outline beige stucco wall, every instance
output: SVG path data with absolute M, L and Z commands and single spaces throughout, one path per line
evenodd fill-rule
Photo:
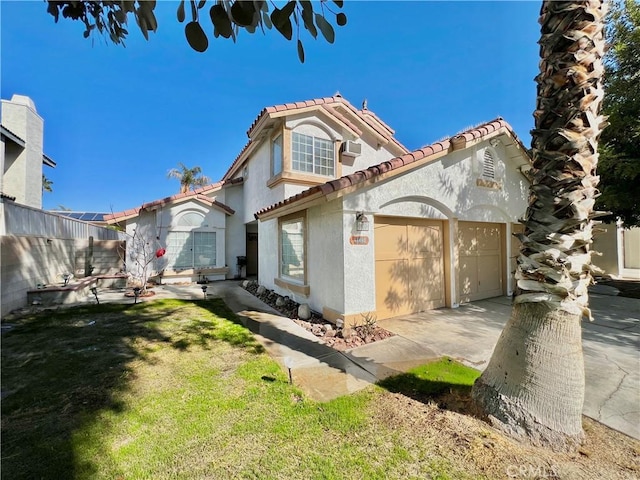
M 14 94 L 11 100 L 2 100 L 2 124 L 25 142 L 25 148 L 6 147 L 3 151 L 3 175 L 2 188 L 4 193 L 16 197 L 16 202 L 36 208 L 42 208 L 42 172 L 43 150 L 43 133 L 44 121 L 38 114 L 32 100 L 27 97 Z
M 27 305 L 27 291 L 36 288 L 38 284 L 54 285 L 63 283 L 62 274 L 71 272 L 77 277 L 84 277 L 86 264 L 94 266 L 93 275 L 117 273 L 123 265 L 117 250 L 122 247 L 121 242 L 104 240 L 94 241 L 87 239 L 63 239 L 5 235 L 0 238 L 0 273 L 1 297 L 0 314 L 4 315 L 13 310 Z

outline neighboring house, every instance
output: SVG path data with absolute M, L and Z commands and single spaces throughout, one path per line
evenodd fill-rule
M 517 245 L 510 239 L 527 207 L 529 155 L 508 124 L 500 118 L 412 152 L 395 140 L 393 130 L 367 108 L 357 109 L 339 95 L 263 109 L 248 131 L 249 141 L 219 183 L 104 217 L 107 222 L 126 226 L 127 233 L 144 235 L 168 251 L 156 268 L 165 270 L 163 280 L 217 279 L 256 275 L 260 284 L 308 305 L 332 321 L 357 322 L 369 312 L 378 319 L 512 293 Z M 246 257 L 246 267 L 238 267 L 237 257 Z
M 594 239 L 593 250 L 600 253 L 600 257 L 594 256 L 593 263 L 604 271 L 606 275 L 616 278 L 640 279 L 640 227 L 625 228 L 622 221 L 616 223 L 600 225 L 594 232 Z
M 0 151 L 0 192 L 6 198 L 15 199 L 16 203 L 39 209 L 42 208 L 42 166 L 55 167 L 56 163 L 43 152 L 43 119 L 38 115 L 34 102 L 28 97 L 20 95 L 13 95 L 10 101 L 1 99 Z
M 52 210 L 49 212 L 60 216 L 65 217 L 90 223 L 91 224 L 99 226 L 106 226 L 107 222 L 103 219 L 107 215 L 106 213 L 92 212 L 82 212 L 67 210 Z

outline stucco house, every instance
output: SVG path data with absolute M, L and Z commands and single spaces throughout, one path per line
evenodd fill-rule
M 331 320 L 355 324 L 367 313 L 378 319 L 512 293 L 515 247 L 511 233 L 520 227 L 517 220 L 526 211 L 530 156 L 507 122 L 500 118 L 411 152 L 395 139 L 393 130 L 364 105 L 360 110 L 339 95 L 264 108 L 247 131 L 249 140 L 219 183 L 157 201 L 105 217 L 106 222 L 123 224 L 129 234 L 145 235 L 167 250 L 155 267 L 163 272 L 163 282 L 257 276 L 259 283 L 310 307 Z
M 42 118 L 37 112 L 34 102 L 27 96 L 13 94 L 11 100 L 1 99 L 0 152 L 0 194 L 20 204 L 39 209 L 42 209 L 42 181 L 43 165 L 48 167 L 55 168 L 57 164 L 43 152 L 43 136 L 44 122 Z

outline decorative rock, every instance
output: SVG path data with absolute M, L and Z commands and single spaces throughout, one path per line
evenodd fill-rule
M 306 304 L 301 304 L 298 308 L 298 318 L 305 320 L 309 320 L 311 317 L 311 311 L 309 305 L 305 303 Z
M 325 329 L 327 332 L 333 330 L 333 326 L 330 324 L 326 324 L 325 327 Z
M 329 338 L 332 338 L 336 336 L 336 331 L 332 329 L 331 330 L 327 330 L 325 336 Z
M 260 295 L 264 294 L 267 290 L 266 289 L 263 285 L 259 285 L 256 292 L 256 295 Z
M 286 302 L 284 298 L 280 296 L 278 296 L 275 303 L 277 307 L 281 307 L 285 305 Z
M 249 280 L 244 280 L 242 283 L 242 287 L 246 289 L 249 285 L 250 284 Z

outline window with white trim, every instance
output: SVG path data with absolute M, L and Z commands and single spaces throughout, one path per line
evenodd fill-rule
M 272 175 L 276 175 L 282 172 L 283 166 L 283 152 L 282 147 L 283 141 L 281 133 L 273 139 L 271 147 L 272 165 Z
M 305 278 L 305 225 L 303 217 L 293 219 L 280 222 L 280 266 L 279 273 L 282 278 L 291 279 L 304 284 Z
M 202 268 L 216 266 L 216 232 L 195 232 L 174 231 L 167 233 L 167 249 L 166 256 L 168 269 Z
M 335 169 L 335 163 L 334 142 L 316 137 L 295 132 L 292 132 L 292 169 L 295 171 L 313 173 L 325 176 L 333 176 Z
M 178 269 L 216 267 L 216 233 L 211 231 L 195 231 L 207 227 L 204 214 L 196 211 L 188 211 L 183 213 L 178 217 L 174 228 L 167 233 L 165 258 L 167 262 L 166 269 Z

